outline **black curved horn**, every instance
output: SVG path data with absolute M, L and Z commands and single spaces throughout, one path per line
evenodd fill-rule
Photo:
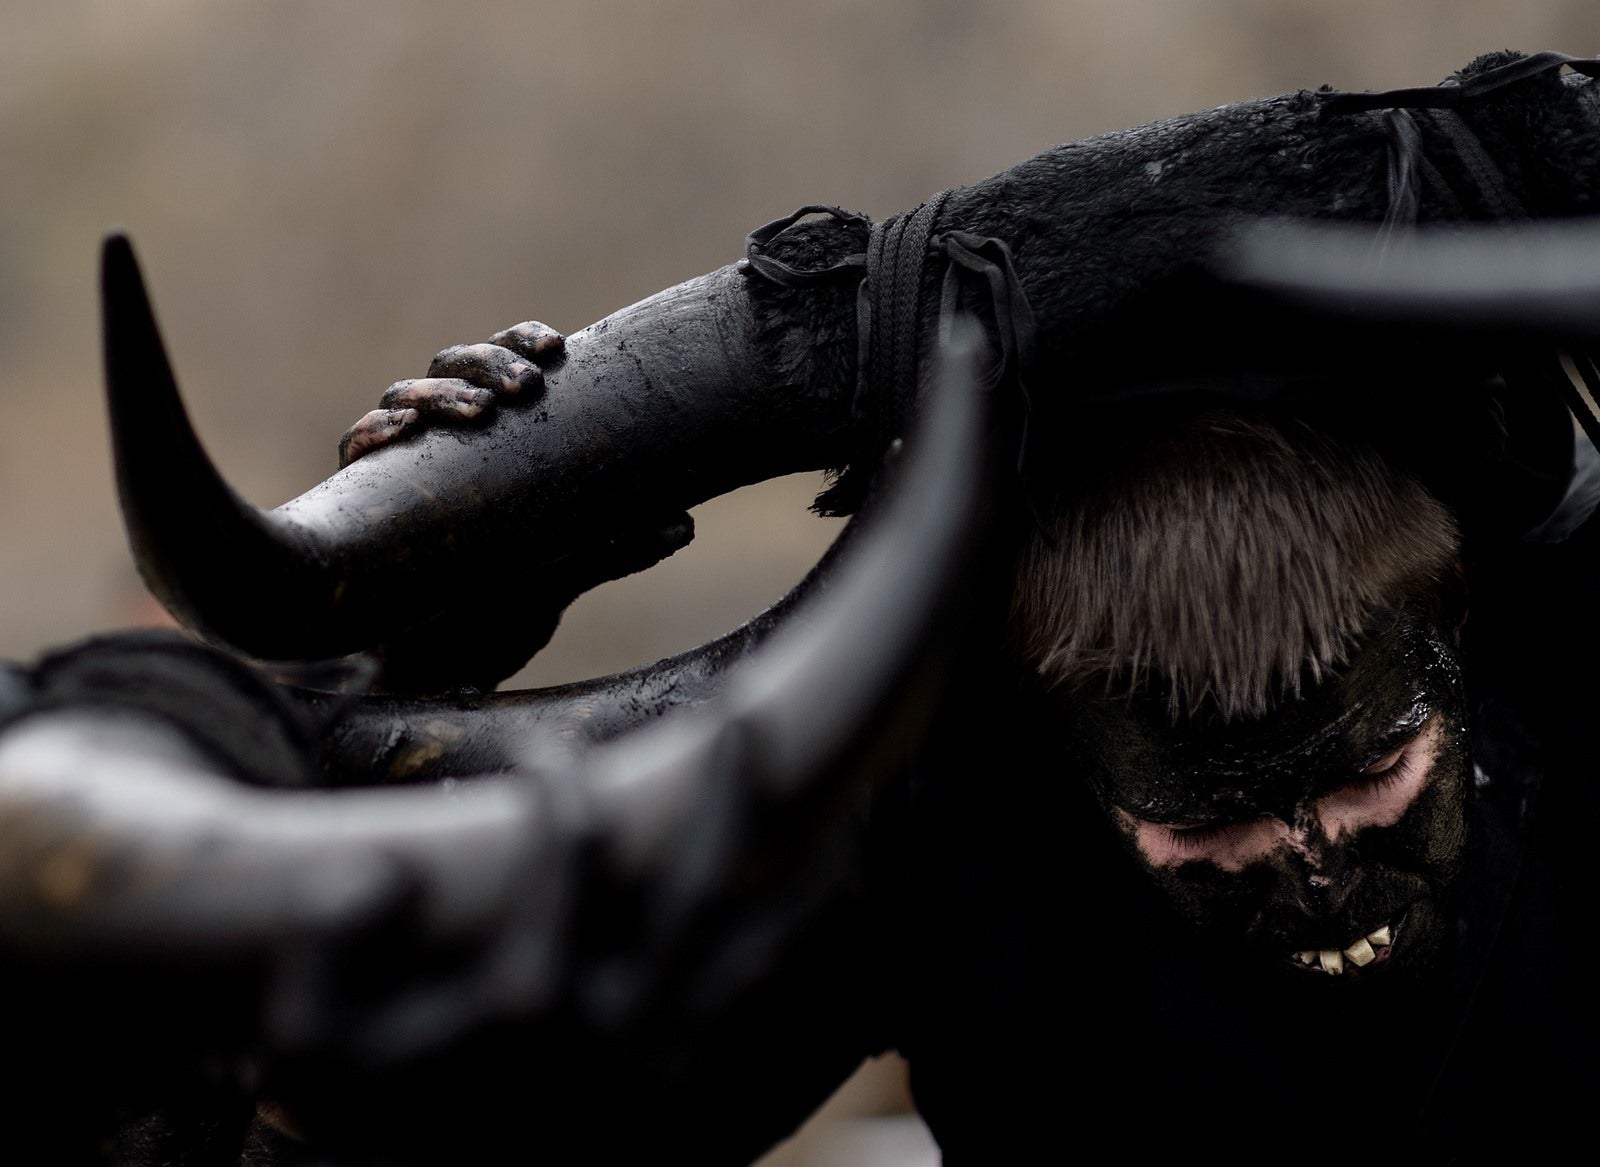
M 330 604 L 337 584 L 316 568 L 317 552 L 309 537 L 284 519 L 243 502 L 225 483 L 207 458 L 184 409 L 132 247 L 125 235 L 111 235 L 105 242 L 102 255 L 103 338 L 116 474 L 130 541 L 142 574 L 157 597 L 186 625 L 229 643 L 249 643 L 256 620 L 274 628 L 280 613 Z
M 1216 267 L 1224 281 L 1317 313 L 1367 325 L 1419 327 L 1464 332 L 1488 328 L 1501 335 L 1581 343 L 1600 341 L 1600 217 L 1542 222 L 1423 228 L 1390 238 L 1372 227 L 1308 222 L 1262 222 L 1240 232 L 1221 252 Z
M 641 522 L 641 499 L 668 515 L 750 482 L 837 462 L 847 402 L 786 391 L 760 364 L 745 279 L 732 266 L 667 290 L 568 338 L 566 362 L 547 372 L 545 394 L 527 405 L 503 406 L 490 426 L 469 435 L 438 431 L 366 456 L 286 505 L 267 512 L 241 501 L 211 465 L 186 418 L 131 245 L 114 235 L 105 244 L 102 270 L 107 378 L 120 497 L 139 568 L 157 596 L 190 628 L 248 653 L 267 658 L 328 657 L 368 647 L 438 614 L 461 581 L 510 572 L 533 572 L 594 531 L 632 528 Z

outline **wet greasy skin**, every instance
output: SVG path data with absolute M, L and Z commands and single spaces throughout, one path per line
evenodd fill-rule
M 1384 619 L 1343 670 L 1262 718 L 1223 724 L 1202 715 L 1172 724 L 1164 698 L 1079 695 L 1064 703 L 1074 763 L 1086 772 L 1134 862 L 1197 930 L 1226 945 L 1244 947 L 1280 964 L 1298 950 L 1341 949 L 1382 925 L 1403 923 L 1385 967 L 1413 964 L 1428 957 L 1442 938 L 1448 898 L 1465 848 L 1470 766 L 1463 699 L 1456 656 L 1422 612 L 1403 610 Z

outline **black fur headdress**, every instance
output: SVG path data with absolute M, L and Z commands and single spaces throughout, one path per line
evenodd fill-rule
M 1504 442 L 1506 403 L 1490 390 L 1507 371 L 1507 353 L 1456 344 L 1451 349 L 1365 329 L 1354 344 L 1339 311 L 1289 317 L 1259 298 L 1221 294 L 1216 277 L 1242 231 L 1272 220 L 1354 222 L 1374 229 L 1360 246 L 1381 255 L 1417 226 L 1583 216 L 1600 208 L 1600 85 L 1589 80 L 1597 64 L 1549 53 L 1532 56 L 1503 52 L 1483 56 L 1435 88 L 1348 95 L 1325 89 L 1245 102 L 1063 145 L 983 182 L 944 193 L 917 210 L 875 226 L 851 215 L 753 236 L 757 272 L 780 278 L 754 281 L 773 321 L 789 316 L 799 295 L 821 331 L 870 322 L 873 335 L 859 345 L 858 443 L 849 468 L 817 505 L 828 513 L 853 510 L 888 441 L 904 430 L 918 387 L 880 354 L 906 342 L 928 352 L 953 237 L 985 239 L 1005 254 L 983 280 L 969 281 L 960 296 L 997 305 L 1000 332 L 1015 330 L 1020 301 L 1027 331 L 1020 349 L 1033 434 L 1047 433 L 1083 401 L 1159 392 L 1199 390 L 1246 396 L 1320 395 L 1331 385 L 1371 395 L 1406 384 L 1431 425 L 1439 420 L 1428 399 L 1469 383 L 1486 390 L 1465 442 Z M 827 395 L 858 370 L 842 362 L 794 364 L 784 371 L 808 392 Z M 875 258 L 874 243 L 903 236 L 908 222 L 930 243 L 925 252 Z M 1526 442 L 1541 447 L 1564 440 L 1546 408 Z M 903 321 L 914 269 L 916 337 L 891 338 Z M 832 284 L 839 301 L 819 312 L 818 285 Z M 847 276 L 864 273 L 858 313 L 847 310 L 858 289 Z M 1049 460 L 1046 438 L 1028 456 Z

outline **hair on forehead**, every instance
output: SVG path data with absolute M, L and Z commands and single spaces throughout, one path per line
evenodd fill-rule
M 1366 446 L 1299 419 L 1215 407 L 1187 408 L 1080 428 L 1093 437 L 1065 444 L 1055 497 L 1020 560 L 1013 597 L 1012 632 L 1023 658 L 1052 689 L 1098 684 L 1166 692 L 1173 716 L 1211 708 L 1224 719 L 1258 716 L 1342 664 L 1377 611 L 1406 599 L 1435 597 L 1457 561 L 1460 539 L 1452 513 L 1420 484 Z

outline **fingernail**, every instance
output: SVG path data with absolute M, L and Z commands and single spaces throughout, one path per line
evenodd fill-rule
M 502 382 L 506 392 L 511 393 L 516 393 L 536 379 L 539 372 L 538 368 L 520 361 L 509 366 Z

